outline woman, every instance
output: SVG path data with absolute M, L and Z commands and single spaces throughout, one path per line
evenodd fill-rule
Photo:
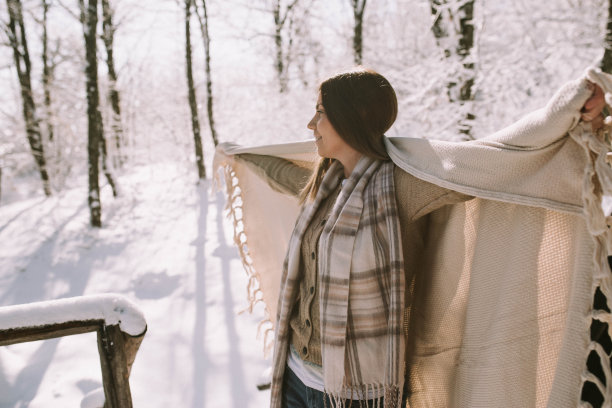
M 276 321 L 271 406 L 296 407 L 322 407 L 328 405 L 397 407 L 408 397 L 410 390 L 405 389 L 407 339 L 417 260 L 424 248 L 431 221 L 429 215 L 445 206 L 470 200 L 472 196 L 447 189 L 420 179 L 398 167 L 390 160 L 384 134 L 392 125 L 397 115 L 396 95 L 388 81 L 376 72 L 360 68 L 328 78 L 321 85 L 314 116 L 308 125 L 313 134 L 320 159 L 313 170 L 290 161 L 265 155 L 239 154 L 233 157 L 250 167 L 276 189 L 299 197 L 302 207 L 289 242 L 283 269 Z M 589 122 L 598 117 L 603 105 L 603 93 L 596 87 L 596 93 L 584 105 L 582 119 Z M 228 146 L 221 146 L 220 151 L 232 151 Z

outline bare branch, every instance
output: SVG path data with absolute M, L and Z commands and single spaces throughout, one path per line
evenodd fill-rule
M 8 42 L 4 42 L 0 43 L 0 44 L 10 46 L 12 45 L 11 37 L 12 39 L 11 33 L 9 28 L 8 23 L 2 23 L 1 27 L 1 31 L 6 35 Z
M 82 22 L 83 21 L 81 16 L 82 16 L 83 11 L 81 10 L 79 14 L 75 13 L 70 7 L 66 6 L 62 0 L 57 0 L 59 6 L 63 9 L 71 16 L 76 20 L 80 22 Z M 81 8 L 81 9 L 84 7 L 83 2 L 82 0 L 79 0 L 79 4 Z
M 291 3 L 286 7 L 284 15 L 283 15 L 278 24 L 281 28 L 283 27 L 285 23 L 287 18 L 290 14 L 293 7 L 297 4 L 299 0 L 293 0 L 293 2 Z M 280 14 L 280 0 L 278 0 L 278 4 L 279 12 Z

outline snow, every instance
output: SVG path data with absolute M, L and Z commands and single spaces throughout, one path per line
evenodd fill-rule
M 82 186 L 47 199 L 34 198 L 3 205 L 0 210 L 0 306 L 115 292 L 135 304 L 144 314 L 148 327 L 132 369 L 130 381 L 134 407 L 261 407 L 269 404 L 269 391 L 258 391 L 256 385 L 269 364 L 263 355 L 263 339 L 256 339 L 257 325 L 263 317 L 263 308 L 256 306 L 253 314 L 240 313 L 247 308 L 246 293 L 247 278 L 232 242 L 232 228 L 224 213 L 225 200 L 220 193 L 212 193 L 208 180 L 196 185 L 195 170 L 189 164 L 159 163 L 135 168 L 118 179 L 125 195 L 113 200 L 109 185 L 102 189 L 103 229 L 90 229 L 85 177 L 81 181 Z M 65 338 L 0 347 L 0 407 L 76 407 L 81 406 L 94 407 L 100 396 L 95 394 L 102 384 L 95 332 Z
M 97 389 L 90 392 L 85 396 L 81 402 L 81 408 L 99 408 L 103 406 L 105 401 L 105 397 L 104 394 L 103 389 Z
M 40 302 L 9 306 L 0 308 L 0 330 L 14 329 L 43 326 L 75 321 L 98 320 L 104 320 L 106 325 L 118 325 L 122 331 L 133 336 L 138 336 L 146 330 L 146 322 L 143 313 L 133 302 L 122 296 L 114 294 L 97 295 L 83 296 Z

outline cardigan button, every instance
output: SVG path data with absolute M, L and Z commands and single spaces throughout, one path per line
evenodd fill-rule
M 309 290 L 310 292 L 310 294 L 314 294 L 315 288 L 314 286 L 311 286 Z
M 316 256 L 315 252 L 313 251 L 311 254 L 311 258 L 314 260 Z
M 303 355 L 306 355 L 308 350 L 307 351 L 307 347 L 303 347 L 302 352 Z
M 311 327 L 311 323 L 309 319 L 306 319 L 305 324 L 306 322 L 306 326 L 310 328 Z

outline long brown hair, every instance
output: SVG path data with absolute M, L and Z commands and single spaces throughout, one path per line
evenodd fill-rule
M 352 148 L 366 156 L 381 160 L 388 160 L 389 157 L 384 145 L 384 134 L 392 125 L 396 119 L 398 110 L 396 94 L 388 80 L 374 70 L 358 67 L 352 70 L 335 75 L 322 82 L 319 88 L 323 107 L 328 118 L 333 127 L 342 139 Z M 305 202 L 309 198 L 314 199 L 325 174 L 333 162 L 331 158 L 320 158 L 313 174 L 301 194 L 301 201 Z

